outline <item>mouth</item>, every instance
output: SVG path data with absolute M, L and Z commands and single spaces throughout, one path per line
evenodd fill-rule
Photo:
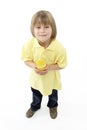
M 48 35 L 38 35 L 41 37 L 46 37 Z

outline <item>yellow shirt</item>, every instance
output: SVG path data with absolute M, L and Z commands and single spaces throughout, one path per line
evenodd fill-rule
M 33 38 L 30 40 L 25 44 L 24 45 L 22 51 L 22 57 L 23 61 L 29 61 L 27 60 L 31 61 L 30 60 L 35 62 L 39 59 L 41 58 L 45 60 L 46 62 L 46 64 L 53 64 L 57 63 L 59 67 L 65 68 L 64 67 L 66 66 L 67 62 L 66 54 L 66 50 L 61 43 L 59 43 L 56 39 L 51 42 L 50 44 L 46 49 L 39 44 L 36 38 Z M 36 73 L 33 69 L 31 69 L 30 80 L 30 84 L 32 87 L 33 88 L 40 91 L 42 94 L 43 95 L 49 95 L 51 94 L 53 89 L 60 90 L 61 90 L 61 85 L 60 74 L 59 70 L 54 70 L 50 71 L 46 74 L 44 75 L 40 75 Z

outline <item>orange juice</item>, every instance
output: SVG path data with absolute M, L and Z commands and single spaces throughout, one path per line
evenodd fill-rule
M 46 68 L 46 63 L 44 59 L 38 59 L 36 62 L 36 67 L 40 70 L 44 70 L 45 66 Z

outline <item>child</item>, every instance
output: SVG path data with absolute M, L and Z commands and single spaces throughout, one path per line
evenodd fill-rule
M 31 27 L 30 25 L 31 32 L 33 36 L 26 44 L 24 44 L 22 51 L 22 58 L 26 65 L 31 68 L 30 82 L 32 93 L 32 102 L 30 106 L 30 107 L 26 113 L 26 117 L 30 118 L 31 117 L 33 116 L 38 109 L 40 109 L 43 95 L 48 96 L 49 99 L 48 102 L 47 106 L 49 107 L 50 116 L 53 120 L 54 119 L 57 117 L 58 97 L 58 90 L 62 89 L 61 88 L 61 86 L 60 75 L 59 70 L 64 68 L 66 65 L 67 64 L 66 51 L 62 44 L 57 41 L 56 38 L 57 33 L 56 24 L 54 19 L 52 15 L 49 11 L 41 10 L 40 10 L 33 15 L 31 22 Z M 42 68 L 40 67 L 43 66 Z

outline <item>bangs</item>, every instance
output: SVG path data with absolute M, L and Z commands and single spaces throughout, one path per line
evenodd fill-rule
M 46 17 L 42 16 L 39 16 L 41 17 L 37 17 L 34 23 L 34 25 L 38 25 L 39 23 L 39 25 L 43 24 L 44 25 L 49 25 L 47 24 L 51 25 L 51 23 L 49 19 L 47 18 L 49 17 L 44 16 Z

